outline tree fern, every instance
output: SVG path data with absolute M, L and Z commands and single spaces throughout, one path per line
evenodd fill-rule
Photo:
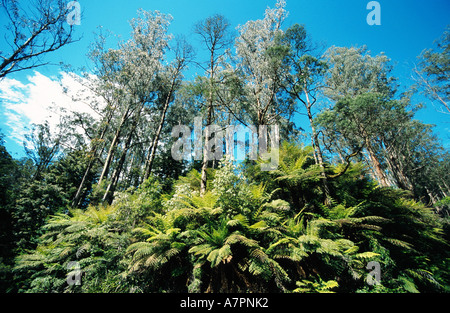
M 293 292 L 298 293 L 333 293 L 332 289 L 336 288 L 339 286 L 338 282 L 334 280 L 324 281 L 320 279 L 318 281 L 314 281 L 303 279 L 305 280 L 298 281 L 296 282 L 297 288 L 293 290 Z
M 67 285 L 66 278 L 69 272 L 66 265 L 70 262 L 77 261 L 87 280 L 93 279 L 98 275 L 104 276 L 109 263 L 114 262 L 114 258 L 120 255 L 119 248 L 126 244 L 122 235 L 109 230 L 108 223 L 113 222 L 113 218 L 116 208 L 105 207 L 97 208 L 91 207 L 86 210 L 72 210 L 67 214 L 58 214 L 50 218 L 45 228 L 49 231 L 42 236 L 41 243 L 32 254 L 19 256 L 15 270 L 20 275 L 26 271 L 32 273 L 30 283 L 34 291 L 56 292 L 69 291 L 78 288 L 88 288 L 89 282 L 82 287 Z M 54 280 L 45 280 L 46 275 L 54 276 Z M 107 259 L 101 256 L 106 254 L 110 255 Z M 43 282 L 42 289 L 38 286 Z

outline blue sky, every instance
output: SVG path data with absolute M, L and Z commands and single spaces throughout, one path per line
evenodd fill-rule
M 369 10 L 365 9 L 369 0 L 287 0 L 287 8 L 289 15 L 284 25 L 285 29 L 296 23 L 304 24 L 314 41 L 322 42 L 327 46 L 359 46 L 366 45 L 373 55 L 383 52 L 393 60 L 395 66 L 394 75 L 399 78 L 402 91 L 412 84 L 411 71 L 418 56 L 424 49 L 433 47 L 433 41 L 441 36 L 447 24 L 450 24 L 450 0 L 380 0 L 381 10 L 381 26 L 370 26 L 365 22 Z M 234 27 L 249 20 L 261 19 L 267 6 L 274 7 L 276 0 L 226 0 L 222 1 L 202 0 L 112 0 L 108 1 L 92 0 L 79 0 L 82 11 L 81 25 L 76 27 L 76 36 L 82 36 L 81 40 L 49 55 L 46 60 L 56 63 L 63 62 L 77 67 L 89 65 L 86 56 L 89 45 L 93 40 L 95 31 L 99 25 L 126 39 L 131 31 L 127 21 L 136 16 L 136 11 L 140 8 L 147 10 L 158 10 L 173 16 L 173 21 L 169 30 L 174 34 L 185 34 L 195 47 L 199 43 L 192 33 L 192 27 L 194 23 L 216 13 L 224 14 Z M 34 71 L 28 71 L 10 75 L 7 82 L 0 82 L 0 129 L 5 134 L 6 148 L 16 157 L 23 156 L 23 148 L 20 140 L 24 134 L 19 128 L 44 118 L 37 107 L 66 101 L 60 96 L 51 95 L 58 87 L 57 78 L 61 70 L 57 65 L 38 68 Z M 426 101 L 426 108 L 418 112 L 416 117 L 427 123 L 436 124 L 435 132 L 442 139 L 445 146 L 450 149 L 450 116 L 438 113 L 429 100 L 418 96 L 417 101 Z M 306 123 L 300 115 L 297 120 L 302 127 Z M 0 50 L 4 49 L 4 42 L 0 40 Z M 191 69 L 189 76 L 195 74 L 195 69 Z

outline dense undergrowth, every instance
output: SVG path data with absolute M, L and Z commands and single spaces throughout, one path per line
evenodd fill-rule
M 207 172 L 210 178 L 207 193 L 200 195 L 200 173 L 193 170 L 173 183 L 172 192 L 164 192 L 161 181 L 151 177 L 139 187 L 118 193 L 112 205 L 91 205 L 84 209 L 70 209 L 51 216 L 43 227 L 43 233 L 36 248 L 18 256 L 13 270 L 19 292 L 449 292 L 448 221 L 423 204 L 415 201 L 403 190 L 380 187 L 369 178 L 363 164 L 352 163 L 342 175 L 343 165 L 327 166 L 327 174 L 342 173 L 329 181 L 330 197 L 326 198 L 322 190 L 321 171 L 314 162 L 311 148 L 285 143 L 280 150 L 280 165 L 277 171 L 261 172 L 258 164 L 234 164 L 224 160 L 218 168 Z M 380 264 L 379 282 L 369 284 L 371 268 L 366 267 L 370 261 Z M 74 277 L 80 277 L 79 284 L 67 284 Z

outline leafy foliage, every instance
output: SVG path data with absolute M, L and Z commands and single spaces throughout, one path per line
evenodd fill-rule
M 215 170 L 210 190 L 202 196 L 185 183 L 187 178 L 179 178 L 184 194 L 162 195 L 157 182 L 149 180 L 137 190 L 124 193 L 112 206 L 91 206 L 84 210 L 76 209 L 54 215 L 45 226 L 38 247 L 33 251 L 19 256 L 14 270 L 17 277 L 24 277 L 21 290 L 31 292 L 121 292 L 130 291 L 155 292 L 373 292 L 382 290 L 393 292 L 440 291 L 448 289 L 448 278 L 445 274 L 448 264 L 448 243 L 444 237 L 442 222 L 430 208 L 404 197 L 400 190 L 378 187 L 368 181 L 362 168 L 355 165 L 332 185 L 334 199 L 327 205 L 313 201 L 315 194 L 304 192 L 305 185 L 311 187 L 318 183 L 315 163 L 307 161 L 312 157 L 313 149 L 285 143 L 280 150 L 281 170 L 271 173 L 274 179 L 243 177 L 242 172 L 230 162 L 224 161 L 219 169 Z M 367 286 L 365 282 L 367 275 L 366 265 L 370 261 L 380 262 L 382 270 L 381 286 Z M 82 273 L 82 285 L 69 286 L 65 281 L 72 272 L 66 267 L 72 260 L 79 263 Z M 360 193 L 350 197 L 344 194 L 352 191 L 350 183 L 358 184 Z M 173 206 L 163 205 L 164 197 L 169 198 Z M 249 180 L 250 184 L 238 184 L 243 180 Z M 302 201 L 295 199 L 294 195 L 301 195 Z M 281 185 L 287 192 L 279 192 Z
M 117 209 L 113 207 L 89 207 L 86 211 L 78 210 L 73 210 L 67 214 L 60 213 L 52 217 L 44 227 L 46 232 L 41 238 L 41 242 L 33 253 L 18 256 L 17 264 L 15 268 L 16 275 L 24 277 L 20 288 L 28 292 L 90 292 L 94 291 L 109 292 L 114 292 L 126 290 L 120 275 L 120 266 L 115 265 L 120 259 L 128 244 L 127 234 L 122 233 L 124 227 L 114 219 Z M 80 286 L 75 285 L 71 286 L 66 281 L 70 274 L 69 262 L 77 262 L 82 270 L 82 282 Z

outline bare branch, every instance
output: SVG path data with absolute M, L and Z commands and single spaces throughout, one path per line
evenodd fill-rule
M 61 0 L 50 0 L 32 1 L 30 7 L 24 8 L 20 7 L 17 1 L 11 0 L 3 0 L 2 5 L 0 9 L 4 10 L 9 20 L 9 24 L 7 28 L 10 32 L 10 36 L 5 35 L 5 39 L 8 43 L 10 47 L 10 51 L 2 51 L 1 57 L 3 60 L 0 64 L 0 79 L 11 73 L 33 68 L 49 64 L 48 62 L 41 62 L 40 57 L 50 52 L 55 51 L 68 44 L 77 41 L 72 37 L 73 33 L 73 27 L 67 23 L 66 17 L 69 12 L 65 2 Z

